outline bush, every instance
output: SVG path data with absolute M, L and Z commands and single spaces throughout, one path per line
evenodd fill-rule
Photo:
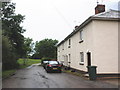
M 24 68 L 30 66 L 30 65 L 40 63 L 42 61 L 39 59 L 29 59 L 21 58 L 16 61 L 19 63 L 20 67 L 18 68 Z M 26 60 L 26 63 L 24 65 L 24 60 Z
M 18 59 L 16 54 L 13 52 L 13 48 L 11 44 L 10 43 L 9 39 L 7 37 L 3 36 L 2 39 L 2 62 L 3 66 L 2 64 L 2 70 L 5 70 L 18 68 L 19 65 L 16 60 Z

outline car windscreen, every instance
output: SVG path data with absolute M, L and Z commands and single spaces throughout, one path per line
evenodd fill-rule
M 43 63 L 48 63 L 48 61 L 43 61 Z
M 49 61 L 49 64 L 58 64 L 58 62 L 56 61 Z

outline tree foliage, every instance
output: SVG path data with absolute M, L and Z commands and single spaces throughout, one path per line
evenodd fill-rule
M 42 58 L 47 57 L 56 59 L 56 56 L 57 52 L 56 54 L 57 47 L 56 46 L 58 42 L 58 40 L 46 39 L 39 41 L 38 43 L 38 40 L 35 44 L 35 50 L 34 48 L 35 52 L 35 55 L 34 53 L 33 58 Z
M 23 57 L 24 55 L 25 50 L 24 47 L 24 36 L 21 34 L 25 32 L 25 31 L 21 25 L 22 21 L 23 23 L 24 18 L 25 17 L 20 14 L 15 14 L 15 3 L 7 2 L 2 2 L 2 8 L 1 6 L 0 11 L 1 15 L 0 20 L 2 20 L 2 58 L 3 66 L 3 70 L 7 69 L 16 68 L 18 66 L 17 61 L 17 60 L 19 57 Z
M 12 52 L 13 50 L 13 48 L 8 38 L 9 37 L 3 36 L 2 39 L 2 65 L 3 63 L 2 67 L 3 66 L 2 68 L 3 70 L 16 68 L 18 67 L 17 61 L 16 63 L 17 55 L 16 57 L 14 52 Z
M 24 38 L 24 47 L 23 45 L 24 51 L 24 57 L 28 57 L 33 51 L 34 42 L 33 44 L 32 40 L 33 41 L 32 39 L 28 37 L 29 38 Z
M 19 25 L 23 22 L 24 18 L 25 17 L 20 14 L 15 14 L 15 5 L 14 3 L 2 2 L 2 8 L 0 9 L 2 13 L 1 17 L 2 23 L 2 31 L 4 36 L 7 36 L 11 43 L 14 48 L 14 49 L 17 55 L 18 54 L 20 56 L 24 55 L 23 54 L 23 49 L 22 47 L 24 43 L 24 36 L 21 34 L 25 32 L 25 31 L 22 26 Z

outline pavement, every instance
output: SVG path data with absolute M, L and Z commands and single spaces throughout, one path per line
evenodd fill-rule
M 110 84 L 115 85 L 119 87 L 120 87 L 120 79 L 114 79 L 110 78 L 112 79 L 103 79 L 98 81 L 104 82 Z
M 113 84 L 101 81 L 91 81 L 83 78 L 79 76 L 74 75 L 66 73 L 62 72 L 64 73 L 47 73 L 42 66 L 40 66 L 35 64 L 33 65 L 28 67 L 24 69 L 18 70 L 15 75 L 11 76 L 11 77 L 4 80 L 3 79 L 2 86 L 4 88 L 118 88 L 118 86 L 117 85 L 113 85 Z

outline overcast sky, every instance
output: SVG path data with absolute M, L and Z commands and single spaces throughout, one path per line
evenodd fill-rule
M 22 25 L 26 31 L 24 34 L 25 37 L 29 37 L 33 39 L 35 43 L 35 41 L 39 41 L 46 38 L 56 39 L 60 41 L 64 39 L 67 35 L 71 33 L 76 25 L 79 25 L 86 20 L 89 16 L 94 15 L 95 12 L 94 9 L 97 4 L 97 0 L 35 0 L 36 1 L 30 0 L 12 0 L 12 2 L 16 3 L 16 13 L 21 13 L 19 14 L 25 15 L 25 19 L 23 24 Z M 118 10 L 118 1 L 120 0 L 98 0 L 98 2 L 106 5 L 106 11 L 110 9 Z

